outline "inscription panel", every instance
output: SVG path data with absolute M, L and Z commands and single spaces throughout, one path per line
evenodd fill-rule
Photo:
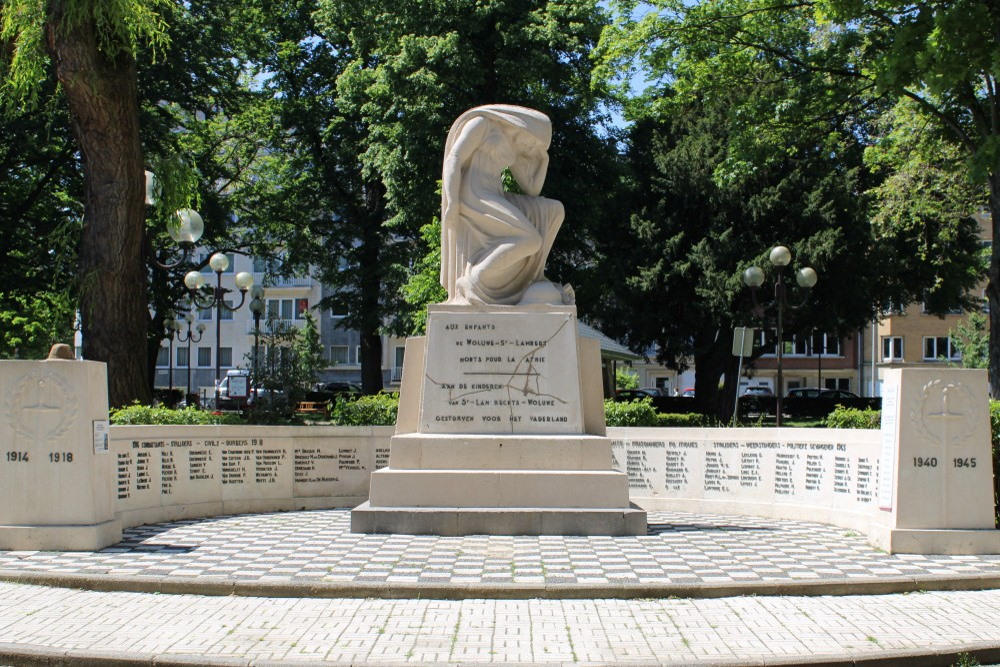
M 451 311 L 432 307 L 428 315 L 427 334 L 428 344 L 419 427 L 425 433 L 525 434 L 575 434 L 583 432 L 577 357 L 575 308 L 561 308 L 554 311 L 504 312 Z
M 252 427 L 244 430 L 231 428 L 226 435 L 205 436 L 212 427 L 113 427 L 111 435 L 111 459 L 115 469 L 114 488 L 117 511 L 129 512 L 176 506 L 195 506 L 212 503 L 274 500 L 282 502 L 296 498 L 350 498 L 349 505 L 367 496 L 373 463 L 378 459 L 377 449 L 387 458 L 390 429 L 382 435 L 366 433 L 346 437 L 331 433 L 317 433 L 323 427 L 303 427 L 310 437 L 294 435 L 283 428 Z M 193 436 L 184 439 L 155 437 L 161 433 L 178 434 L 186 431 Z M 126 440 L 121 436 L 130 430 L 137 435 Z
M 658 430 L 664 439 L 654 440 L 649 433 L 643 433 L 643 440 L 624 437 L 631 429 L 611 429 L 613 467 L 628 474 L 631 496 L 637 499 L 658 497 L 682 499 L 698 499 L 741 502 L 785 503 L 839 509 L 868 511 L 876 506 L 878 481 L 878 443 L 873 437 L 871 443 L 843 442 L 812 442 L 791 438 L 785 441 L 760 439 L 752 433 L 741 435 L 730 430 L 724 438 L 698 434 L 694 429 L 680 435 L 680 429 Z

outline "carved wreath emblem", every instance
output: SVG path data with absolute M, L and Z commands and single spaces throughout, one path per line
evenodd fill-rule
M 967 385 L 959 382 L 948 382 L 939 379 L 927 383 L 916 393 L 909 410 L 909 417 L 914 425 L 916 434 L 929 444 L 946 446 L 964 444 L 975 430 L 983 407 L 978 405 L 973 392 Z
M 14 431 L 20 436 L 30 440 L 42 439 L 51 440 L 59 438 L 68 431 L 75 418 L 77 410 L 77 400 L 69 384 L 65 379 L 50 371 L 39 370 L 29 373 L 14 385 L 7 411 L 8 422 Z

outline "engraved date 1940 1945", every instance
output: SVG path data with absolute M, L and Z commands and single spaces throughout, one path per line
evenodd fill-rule
M 28 463 L 30 460 L 29 452 L 25 451 L 8 451 L 5 453 L 6 461 L 10 463 Z M 52 463 L 73 463 L 73 452 L 52 452 L 48 454 L 48 461 Z
M 913 457 L 913 463 L 914 467 L 921 468 L 934 468 L 938 467 L 938 457 Z M 977 468 L 977 461 L 976 457 L 968 457 L 966 458 L 953 458 L 953 467 L 958 468 Z

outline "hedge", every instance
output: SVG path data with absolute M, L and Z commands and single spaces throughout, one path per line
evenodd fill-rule
M 137 402 L 130 405 L 110 411 L 110 422 L 115 425 L 237 425 L 247 423 L 239 414 L 214 412 L 198 409 L 192 406 L 180 409 L 175 409 L 166 407 L 141 405 Z

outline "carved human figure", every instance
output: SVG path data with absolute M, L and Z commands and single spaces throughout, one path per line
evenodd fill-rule
M 572 288 L 555 285 L 544 277 L 545 262 L 564 216 L 561 202 L 539 196 L 548 166 L 547 150 L 551 140 L 551 124 L 547 116 L 538 111 L 511 105 L 489 105 L 471 109 L 458 118 L 450 129 L 445 150 L 442 193 L 442 255 L 441 284 L 448 290 L 448 303 L 477 304 L 573 303 Z M 502 171 L 509 167 L 524 194 L 505 193 L 502 182 Z

